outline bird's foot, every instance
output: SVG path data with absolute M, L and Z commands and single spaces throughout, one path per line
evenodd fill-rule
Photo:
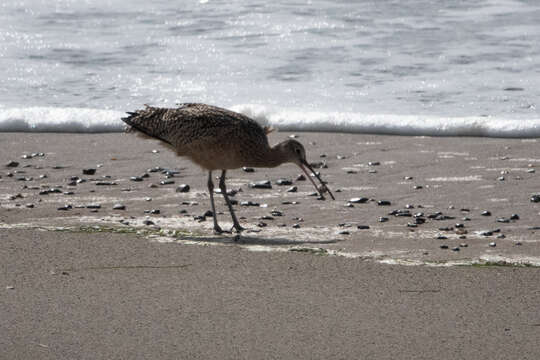
M 236 233 L 240 233 L 245 230 L 247 230 L 239 224 L 234 224 L 230 231 L 232 232 L 233 230 L 234 229 Z
M 214 226 L 214 233 L 215 235 L 219 235 L 225 233 L 231 233 L 231 231 L 223 230 L 219 225 L 215 225 L 217 226 Z

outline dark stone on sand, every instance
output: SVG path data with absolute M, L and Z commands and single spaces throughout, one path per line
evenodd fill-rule
M 441 235 L 439 235 L 435 238 L 439 240 L 444 240 L 448 239 L 447 236 Z
M 351 208 L 355 206 L 351 203 L 349 202 L 348 202 L 343 206 Z
M 452 250 L 453 251 L 458 252 L 456 251 L 460 251 L 460 248 L 458 247 L 453 247 Z
M 181 184 L 176 188 L 176 192 L 185 193 L 190 191 L 190 186 L 187 184 Z
M 284 178 L 279 178 L 281 179 L 276 180 L 276 185 L 283 186 L 288 185 L 292 185 L 292 180 Z
M 260 204 L 255 202 L 249 201 L 241 201 L 240 204 L 240 206 L 259 206 Z
M 251 188 L 258 189 L 271 189 L 272 187 L 271 182 L 268 180 L 263 180 L 261 181 L 253 182 L 249 184 L 250 189 Z
M 369 201 L 369 199 L 365 197 L 358 197 L 354 198 L 351 198 L 349 201 L 349 202 L 354 204 L 355 203 L 365 203 Z
M 148 226 L 153 225 L 154 225 L 156 224 L 152 221 L 147 219 L 143 221 L 143 224 Z
M 213 216 L 213 212 L 211 210 L 207 210 L 203 215 L 205 217 L 211 217 Z
M 264 216 L 259 217 L 259 220 L 274 220 L 274 218 L 273 217 L 268 215 L 264 215 Z
M 493 234 L 493 232 L 491 231 L 484 231 L 480 233 L 480 235 L 485 236 L 492 236 Z
M 533 194 L 530 199 L 531 202 L 535 202 L 536 203 L 540 202 L 540 194 Z
M 441 231 L 453 231 L 453 228 L 451 227 L 442 227 L 437 230 Z
M 4 166 L 9 167 L 17 167 L 19 166 L 19 162 L 14 161 L 10 161 Z
M 484 216 L 491 216 L 491 212 L 487 210 L 483 211 L 482 211 L 481 215 Z
M 132 176 L 131 178 L 130 176 L 130 181 L 139 182 L 143 181 L 143 178 L 140 176 Z
M 418 224 L 414 223 L 407 223 L 407 227 L 415 228 L 418 227 Z
M 468 247 L 468 244 L 466 243 L 460 243 L 460 245 L 458 246 L 463 247 Z
M 369 229 L 370 229 L 370 226 L 366 225 L 358 225 L 357 228 L 358 229 L 362 230 Z
M 57 210 L 62 211 L 66 211 L 72 209 L 72 206 L 68 204 L 65 205 L 61 207 L 57 208 Z
M 376 203 L 380 206 L 390 206 L 391 204 L 391 202 L 387 200 L 380 200 Z
M 292 227 L 296 229 L 296 228 L 300 228 L 300 225 L 297 223 L 293 224 Z
M 27 208 L 33 208 L 36 206 L 34 204 L 30 203 L 29 203 L 24 206 Z
M 426 220 L 422 217 L 415 217 L 414 222 L 415 224 L 419 225 L 424 224 Z
M 511 220 L 519 220 L 520 218 L 518 214 L 512 214 L 510 217 Z
M 113 207 L 113 210 L 125 210 L 126 208 L 126 206 L 122 204 L 118 203 L 119 204 L 115 204 Z
M 261 227 L 266 227 L 267 225 L 267 224 L 263 222 L 259 222 L 257 225 L 257 226 L 263 228 Z
M 489 247 L 496 247 L 496 243 L 495 242 L 491 242 L 487 245 L 489 245 Z
M 463 228 L 466 226 L 462 223 L 456 223 L 455 226 L 455 228 Z
M 346 230 L 343 230 L 338 233 L 340 235 L 350 235 L 350 232 Z
M 175 182 L 174 180 L 166 179 L 168 180 L 164 180 L 160 181 L 160 185 L 167 185 L 174 184 Z
M 496 221 L 502 223 L 510 223 L 510 219 L 508 218 L 497 218 Z
M 86 208 L 91 209 L 100 209 L 101 207 L 101 205 L 99 204 L 90 204 L 86 205 Z
M 242 170 L 245 172 L 249 173 L 253 173 L 255 170 L 254 168 L 250 167 L 242 167 Z
M 503 239 L 507 237 L 503 234 L 498 234 L 496 238 Z
M 442 244 L 444 245 L 440 245 L 440 248 L 443 249 L 448 249 L 448 245 Z
M 355 170 L 350 169 L 345 172 L 348 174 L 357 174 L 358 172 L 359 171 Z
M 397 217 L 412 217 L 412 215 L 409 210 L 405 209 L 398 209 L 393 211 L 388 215 L 393 215 Z
M 164 169 L 160 167 L 153 167 L 155 168 L 148 169 L 147 172 L 153 173 L 162 171 Z
M 290 187 L 285 191 L 288 192 L 296 192 L 298 191 L 298 187 L 296 186 L 292 186 Z
M 94 175 L 96 173 L 96 169 L 92 168 L 82 169 L 82 174 L 87 175 Z
M 368 162 L 368 165 L 371 166 L 379 166 L 380 164 L 380 162 L 378 161 L 372 161 Z
M 278 210 L 273 210 L 270 212 L 272 216 L 283 216 L 283 212 L 282 212 Z
M 100 186 L 114 186 L 118 184 L 116 182 L 106 181 L 97 181 L 95 184 L 95 185 Z
M 62 193 L 64 194 L 62 195 L 74 195 L 74 192 L 72 191 L 67 191 Z
M 379 217 L 378 221 L 381 222 L 387 222 L 389 219 L 390 218 L 384 217 Z
M 370 169 L 369 171 L 368 169 L 368 173 L 373 174 L 377 173 L 377 171 L 373 169 Z
M 506 91 L 524 91 L 524 88 L 518 87 L 507 87 L 502 90 Z
M 306 179 L 306 177 L 302 174 L 301 174 L 297 176 L 296 181 L 305 181 Z

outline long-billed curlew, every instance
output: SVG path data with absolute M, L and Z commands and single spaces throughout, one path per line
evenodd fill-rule
M 128 112 L 129 116 L 121 119 L 130 126 L 128 131 L 135 130 L 153 138 L 161 140 L 180 156 L 184 156 L 208 171 L 208 187 L 214 223 L 214 230 L 217 234 L 223 232 L 217 221 L 213 195 L 214 185 L 212 179 L 212 170 L 222 170 L 219 187 L 230 212 L 233 222 L 233 227 L 238 233 L 243 230 L 236 217 L 226 190 L 225 179 L 227 170 L 243 167 L 275 167 L 281 164 L 289 162 L 297 164 L 304 172 L 313 184 L 323 199 L 326 191 L 334 199 L 333 195 L 319 176 L 312 168 L 306 160 L 305 150 L 302 144 L 295 140 L 287 140 L 270 147 L 267 136 L 271 129 L 261 126 L 255 121 L 244 115 L 224 109 L 204 104 L 189 103 L 173 109 L 150 107 L 133 112 Z M 310 170 L 322 184 L 319 188 L 305 168 Z

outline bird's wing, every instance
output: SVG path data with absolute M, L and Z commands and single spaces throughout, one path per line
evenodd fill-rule
M 225 109 L 203 104 L 188 103 L 173 109 L 152 107 L 148 106 L 144 109 L 129 113 L 129 116 L 121 119 L 130 127 L 147 135 L 163 141 L 173 146 L 180 152 L 185 148 L 195 144 L 223 140 L 232 137 L 256 137 L 267 142 L 265 131 L 258 123 L 246 116 Z

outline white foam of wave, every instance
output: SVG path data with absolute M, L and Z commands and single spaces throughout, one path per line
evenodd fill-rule
M 274 110 L 264 106 L 247 104 L 232 106 L 233 110 L 243 113 L 255 119 L 273 126 L 284 131 L 304 131 L 339 132 L 426 136 L 468 136 L 491 137 L 516 137 L 531 138 L 540 136 L 540 119 L 504 119 L 489 117 L 438 117 L 417 115 L 367 114 L 348 112 L 327 112 L 284 110 Z
M 360 133 L 426 136 L 471 136 L 494 137 L 516 137 L 527 138 L 540 137 L 540 119 L 518 120 L 501 119 L 488 117 L 440 117 L 405 115 L 375 114 L 365 114 L 349 112 L 324 112 L 283 109 L 275 110 L 261 105 L 238 105 L 232 107 L 233 110 L 241 112 L 264 124 L 271 125 L 283 131 L 306 131 Z M 119 119 L 126 114 L 120 111 L 102 109 L 80 108 L 31 107 L 27 108 L 0 108 L 0 131 L 7 132 L 78 132 L 82 133 L 119 132 L 124 129 L 124 123 Z
M 66 108 L 44 107 L 32 107 L 28 108 L 16 108 L 0 109 L 0 131 L 5 132 L 48 132 L 81 133 L 119 132 L 124 130 L 124 124 L 120 119 L 125 113 L 112 110 L 84 108 Z

